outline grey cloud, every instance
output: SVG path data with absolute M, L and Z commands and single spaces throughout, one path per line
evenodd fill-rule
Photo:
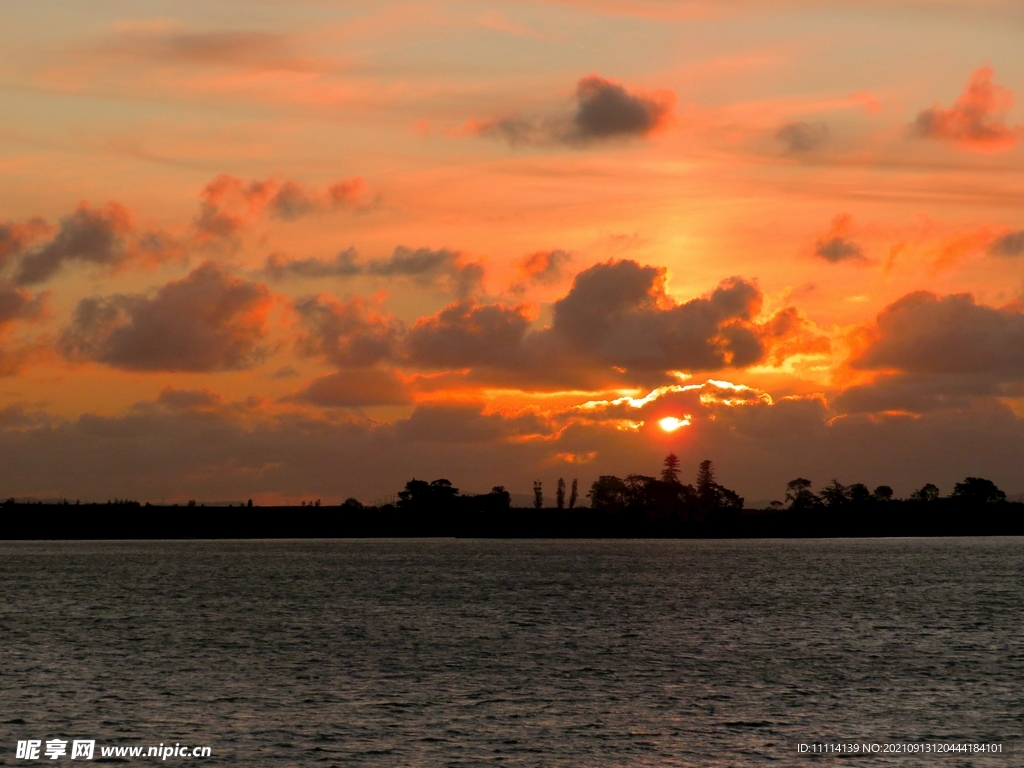
M 960 294 L 943 297 L 922 291 L 906 295 L 884 309 L 877 317 L 871 344 L 850 362 L 854 367 L 864 369 L 895 370 L 911 374 L 971 375 L 988 377 L 995 381 L 1006 382 L 1024 379 L 1024 313 L 976 304 L 971 294 Z
M 333 407 L 356 408 L 385 405 L 404 404 L 410 402 L 410 397 L 404 385 L 392 371 L 372 369 L 348 369 L 325 375 L 314 380 L 300 392 L 287 399 L 292 401 L 305 402 L 321 407 Z
M 558 476 L 578 476 L 584 490 L 599 474 L 657 473 L 665 453 L 664 441 L 650 439 L 661 400 L 636 413 L 649 424 L 638 432 L 616 430 L 600 423 L 568 423 L 555 430 L 536 414 L 513 418 L 485 412 L 481 405 L 415 407 L 410 417 L 383 425 L 341 414 L 268 415 L 231 403 L 190 406 L 185 395 L 117 416 L 84 415 L 69 421 L 23 407 L 0 411 L 0 483 L 10 495 L 63 496 L 105 500 L 113 492 L 142 500 L 224 499 L 321 497 L 337 502 L 351 495 L 366 501 L 397 491 L 409 478 L 447 478 L 470 493 L 501 484 L 516 492 L 528 492 L 535 478 L 552 485 Z M 809 476 L 817 486 L 836 476 L 844 483 L 889 484 L 902 496 L 929 481 L 947 489 L 967 475 L 988 477 L 1011 493 L 1021 490 L 1019 456 L 1024 454 L 1024 422 L 999 403 L 977 404 L 967 411 L 936 410 L 917 418 L 851 415 L 839 420 L 820 398 L 778 400 L 772 405 L 755 401 L 740 407 L 704 406 L 697 397 L 678 401 L 697 425 L 675 449 L 684 467 L 693 472 L 701 459 L 713 458 L 721 481 L 749 499 L 781 497 L 787 479 Z M 590 464 L 566 466 L 558 455 L 595 453 Z
M 331 260 L 324 260 L 312 258 L 289 260 L 277 254 L 272 255 L 268 258 L 264 267 L 264 271 L 271 279 L 280 280 L 288 276 L 307 278 L 348 277 L 362 274 L 364 270 L 363 266 L 356 261 L 357 253 L 353 247 L 340 252 Z
M 70 324 L 61 335 L 59 348 L 68 359 L 96 361 L 120 369 L 160 371 L 212 371 L 250 368 L 267 352 L 261 344 L 265 330 L 265 315 L 271 302 L 265 286 L 230 277 L 214 264 L 207 262 L 183 279 L 166 284 L 151 297 L 135 294 L 124 294 L 79 300 Z
M 111 204 L 105 208 L 97 210 L 82 206 L 70 215 L 61 219 L 59 230 L 51 240 L 29 251 L 22 257 L 15 275 L 15 282 L 20 285 L 29 285 L 44 282 L 58 272 L 64 264 L 70 261 L 79 261 L 104 266 L 114 266 L 128 258 L 130 254 L 127 237 L 131 229 L 131 220 L 126 210 L 119 205 Z
M 198 411 L 212 409 L 222 405 L 224 399 L 218 394 L 208 389 L 180 389 L 169 387 L 161 391 L 157 399 L 157 404 L 173 410 L 187 410 Z
M 1000 237 L 993 241 L 989 246 L 989 253 L 993 255 L 1005 257 L 1015 257 L 1024 254 L 1024 229 L 1019 231 L 1011 232 Z
M 885 372 L 873 382 L 848 388 L 837 396 L 833 404 L 840 412 L 853 413 L 907 412 L 917 414 L 941 410 L 965 410 L 1000 397 L 1024 397 L 1024 314 L 1014 309 L 1001 309 L 976 304 L 972 295 L 962 294 L 942 297 L 924 291 L 908 294 L 886 307 L 864 331 L 870 343 L 850 360 L 852 368 Z
M 535 434 L 550 435 L 553 431 L 550 425 L 534 414 L 529 413 L 507 416 L 497 413 L 482 413 L 478 404 L 425 404 L 417 407 L 408 418 L 397 422 L 395 426 L 395 434 L 401 441 L 441 444 L 461 443 L 482 444 L 501 442 L 525 434 Z
M 664 295 L 664 270 L 640 265 L 630 260 L 595 266 L 577 275 L 569 295 L 554 304 L 552 333 L 566 340 L 572 348 L 608 365 L 649 370 L 691 369 L 702 370 L 750 365 L 764 355 L 758 331 L 749 323 L 761 308 L 761 293 L 755 285 L 738 278 L 723 281 L 710 295 L 676 305 Z
M 590 76 L 580 80 L 577 86 L 578 107 L 573 119 L 575 130 L 574 139 L 584 141 L 622 136 L 642 136 L 648 134 L 666 118 L 669 110 L 669 104 L 641 95 L 630 94 L 621 86 L 597 76 Z
M 0 270 L 4 269 L 10 261 L 22 255 L 26 249 L 31 243 L 50 230 L 50 226 L 41 218 L 36 217 L 25 221 L 19 222 L 9 221 L 0 225 Z
M 478 129 L 479 134 L 496 136 L 505 140 L 511 145 L 536 145 L 553 144 L 586 145 L 597 141 L 646 136 L 666 122 L 672 109 L 672 97 L 666 93 L 651 96 L 640 93 L 630 93 L 623 86 L 595 75 L 578 80 L 576 92 L 576 107 L 572 116 L 509 117 L 482 124 Z
M 919 374 L 895 374 L 882 376 L 870 384 L 851 387 L 839 394 L 833 401 L 834 409 L 849 414 L 891 412 L 907 412 L 917 414 L 944 409 L 969 409 L 980 398 L 991 398 L 1010 394 L 1006 388 L 991 380 L 982 379 L 968 373 L 964 374 L 923 375 Z
M 46 298 L 46 294 L 34 296 L 25 291 L 0 283 L 0 326 L 18 320 L 38 318 L 42 312 Z
M 415 249 L 399 246 L 393 252 L 390 258 L 369 261 L 366 266 L 366 274 L 381 276 L 403 276 L 411 278 L 415 283 L 423 287 L 442 286 L 446 284 L 460 295 L 469 294 L 479 287 L 484 274 L 483 267 L 476 263 L 465 263 L 459 252 L 443 248 L 439 249 L 419 248 Z
M 800 121 L 785 124 L 776 131 L 776 139 L 783 144 L 785 152 L 789 154 L 802 154 L 812 152 L 826 145 L 830 139 L 830 131 L 824 123 L 811 123 Z
M 858 243 L 843 236 L 835 236 L 818 240 L 815 247 L 815 254 L 820 257 L 832 263 L 839 263 L 845 261 L 859 261 L 864 262 L 868 260 L 862 248 Z
M 409 360 L 415 364 L 430 367 L 462 367 L 485 366 L 507 367 L 519 365 L 524 354 L 522 347 L 530 322 L 520 307 L 512 308 L 501 305 L 480 305 L 470 298 L 449 305 L 435 316 L 421 319 L 408 333 L 405 343 Z
M 480 263 L 466 262 L 461 252 L 447 249 L 411 248 L 398 245 L 390 257 L 359 262 L 354 248 L 341 251 L 332 261 L 313 258 L 290 260 L 275 254 L 268 258 L 262 271 L 276 281 L 291 276 L 310 278 L 367 276 L 398 278 L 407 278 L 419 287 L 445 289 L 463 297 L 479 289 L 484 275 L 484 268 Z
M 502 372 L 518 381 L 576 383 L 621 377 L 614 369 L 629 369 L 630 375 L 663 374 L 671 370 L 706 370 L 747 366 L 765 357 L 763 338 L 767 332 L 753 322 L 761 307 L 761 291 L 753 284 L 735 277 L 724 281 L 711 294 L 677 305 L 664 293 L 664 270 L 627 261 L 599 264 L 578 274 L 569 293 L 554 304 L 552 326 L 531 332 L 524 307 L 456 302 L 433 317 L 420 320 L 408 335 L 405 346 L 408 359 L 426 367 L 478 367 Z
M 288 181 L 283 184 L 271 200 L 269 206 L 276 215 L 285 220 L 293 220 L 314 211 L 316 207 L 316 201 L 301 185 L 293 181 Z
M 297 341 L 297 349 L 303 356 L 322 356 L 335 365 L 342 367 L 361 367 L 370 366 L 392 357 L 404 328 L 398 319 L 372 310 L 363 299 L 356 298 L 347 303 L 341 303 L 327 296 L 307 296 L 296 300 L 294 307 L 301 319 L 304 332 Z

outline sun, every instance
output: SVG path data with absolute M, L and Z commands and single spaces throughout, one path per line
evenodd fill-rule
M 669 432 L 674 432 L 682 427 L 689 426 L 691 423 L 689 414 L 680 419 L 676 417 L 665 417 L 659 420 L 658 423 L 662 430 Z

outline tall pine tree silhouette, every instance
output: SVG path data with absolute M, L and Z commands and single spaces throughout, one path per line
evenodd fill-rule
M 679 459 L 674 453 L 670 453 L 664 460 L 664 467 L 661 473 L 661 479 L 665 482 L 679 484 Z

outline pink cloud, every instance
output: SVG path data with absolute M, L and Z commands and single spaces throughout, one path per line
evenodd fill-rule
M 305 215 L 353 205 L 366 187 L 361 178 L 345 179 L 330 185 L 324 190 L 312 189 L 292 180 L 279 181 L 272 179 L 247 181 L 223 173 L 209 183 L 201 194 L 201 209 L 194 225 L 200 239 L 233 238 L 246 226 L 266 216 L 270 216 L 283 220 L 293 220 Z
M 943 109 L 938 103 L 919 113 L 913 125 L 913 132 L 918 136 L 946 141 L 963 150 L 986 152 L 996 152 L 1008 150 L 1017 143 L 1019 128 L 1006 125 L 1006 115 L 1013 104 L 1013 95 L 1009 90 L 992 82 L 993 70 L 989 67 L 982 67 L 973 73 L 967 87 L 951 108 Z

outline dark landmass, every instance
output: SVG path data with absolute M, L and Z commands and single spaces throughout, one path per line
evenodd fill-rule
M 523 538 L 821 538 L 848 537 L 1024 536 L 1024 503 L 1012 501 L 989 479 L 967 477 L 945 498 L 933 484 L 927 484 L 906 499 L 895 498 L 891 488 L 882 485 L 871 491 L 864 484 L 841 485 L 836 479 L 815 494 L 808 479 L 798 478 L 786 484 L 785 502 L 773 501 L 768 509 L 745 509 L 741 496 L 717 483 L 711 461 L 702 461 L 694 485 L 680 483 L 677 457 L 669 455 L 659 478 L 635 474 L 623 478 L 607 475 L 595 480 L 587 494 L 591 506 L 578 508 L 578 483 L 574 479 L 567 499 L 564 479 L 558 479 L 554 507 L 545 506 L 541 482 L 534 482 L 534 508 L 512 508 L 510 494 L 500 485 L 487 494 L 463 495 L 447 479 L 409 481 L 392 503 L 367 507 L 352 497 L 338 506 L 321 506 L 319 501 L 297 506 L 221 505 L 154 505 L 119 499 L 100 504 L 19 502 L 12 498 L 0 505 L 0 540 L 212 539 L 406 537 Z
M 705 516 L 629 507 L 613 510 L 543 508 L 539 509 L 501 508 L 468 501 L 447 506 L 404 509 L 394 506 L 355 508 L 351 506 L 222 507 L 148 506 L 135 503 L 63 505 L 49 504 L 10 504 L 0 507 L 0 540 L 23 540 L 320 538 L 379 537 L 576 538 L 772 538 L 1024 535 L 1024 504 L 1018 502 L 974 503 L 953 499 L 940 499 L 928 502 L 901 500 L 848 506 L 840 512 L 827 509 L 770 511 L 713 509 Z

